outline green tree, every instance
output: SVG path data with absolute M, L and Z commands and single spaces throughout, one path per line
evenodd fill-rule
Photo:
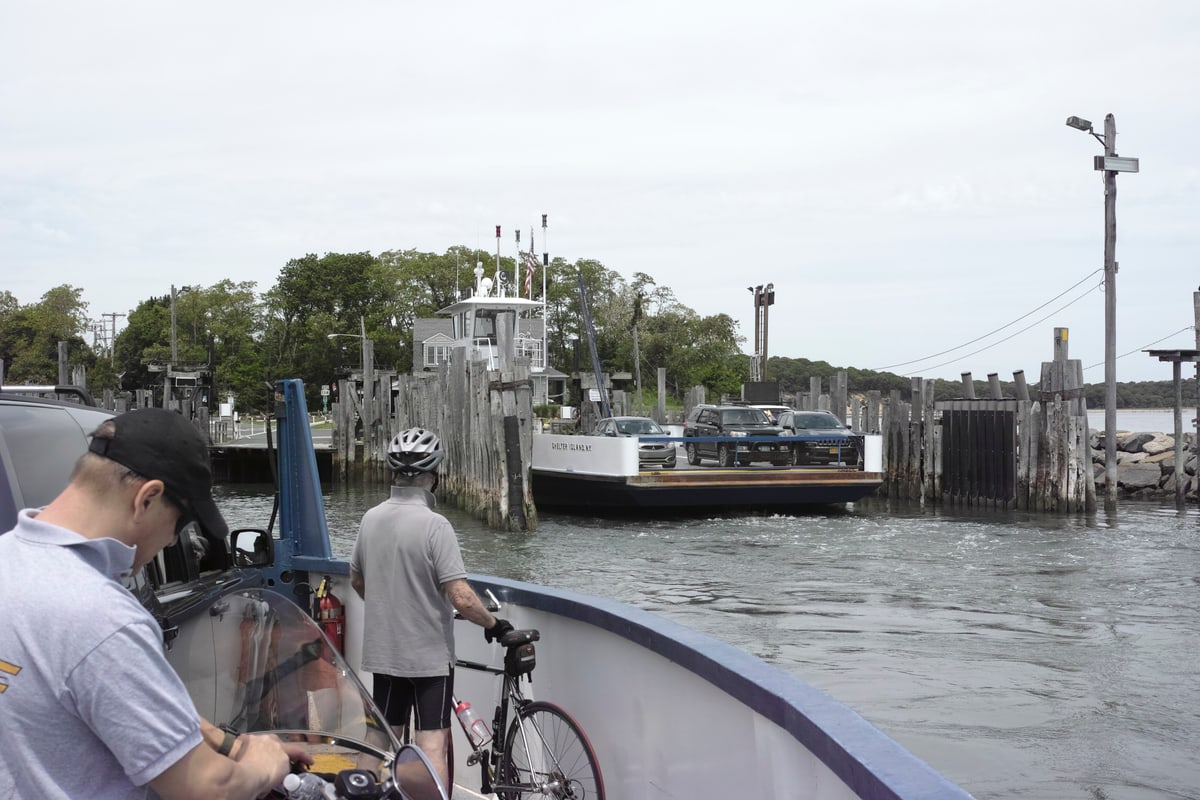
M 235 397 L 235 407 L 244 412 L 265 412 L 268 399 L 265 385 L 268 375 L 261 345 L 263 334 L 263 308 L 256 295 L 254 282 L 234 283 L 227 278 L 204 291 L 206 338 L 208 354 L 218 404 L 231 394 Z
M 382 306 L 379 311 L 391 321 L 386 334 L 393 357 L 388 360 L 398 372 L 411 372 L 413 353 L 413 327 L 417 319 L 434 317 L 439 310 L 454 303 L 462 290 L 473 288 L 475 280 L 473 272 L 476 263 L 492 265 L 486 253 L 456 245 L 441 255 L 413 250 L 393 250 L 380 253 L 379 260 L 382 272 L 380 281 Z M 502 266 L 514 275 L 515 263 L 510 260 L 502 260 Z
M 300 378 L 305 382 L 310 406 L 318 404 L 320 386 L 332 378 L 338 364 L 347 362 L 347 340 L 340 337 L 330 339 L 329 334 L 348 334 L 361 337 L 364 327 L 374 346 L 376 368 L 407 371 L 411 364 L 409 351 L 405 351 L 397 334 L 397 287 L 394 273 L 368 252 L 349 254 L 328 253 L 320 258 L 312 254 L 287 262 L 276 283 L 265 295 L 266 318 L 262 344 L 269 379 L 289 377 Z M 358 367 L 362 356 L 357 356 L 348 362 Z
M 149 298 L 140 302 L 128 315 L 125 326 L 114 341 L 114 355 L 121 378 L 121 388 L 128 391 L 146 388 L 155 392 L 156 403 L 161 402 L 162 372 L 171 361 L 170 336 L 170 309 L 171 299 L 169 295 Z
M 89 328 L 87 310 L 88 304 L 82 300 L 82 289 L 65 284 L 46 291 L 39 302 L 23 306 L 8 291 L 0 295 L 0 356 L 5 362 L 5 381 L 9 383 L 54 384 L 59 380 L 58 352 L 60 341 L 67 344 L 68 370 L 73 366 L 83 366 L 89 369 L 95 364 L 95 355 L 82 336 Z

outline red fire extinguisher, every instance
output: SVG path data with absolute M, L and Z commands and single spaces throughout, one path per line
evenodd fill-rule
M 323 631 L 335 649 L 341 654 L 344 650 L 344 634 L 345 612 L 343 603 L 329 588 L 329 579 L 327 575 L 322 581 L 317 591 L 318 607 L 317 619 Z

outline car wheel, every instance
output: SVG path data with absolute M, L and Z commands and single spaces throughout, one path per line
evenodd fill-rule
M 803 465 L 808 463 L 808 459 L 804 451 L 803 445 L 795 445 L 792 451 L 792 465 Z
M 687 459 L 689 464 L 695 466 L 700 464 L 700 459 L 695 444 L 687 443 L 685 448 Z
M 734 464 L 733 453 L 729 446 L 729 445 L 723 443 L 718 445 L 717 452 L 719 465 L 723 467 L 732 467 Z

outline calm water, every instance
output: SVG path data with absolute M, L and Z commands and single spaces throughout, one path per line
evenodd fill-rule
M 1174 428 L 1174 409 L 1118 409 L 1116 416 L 1116 425 L 1118 430 L 1126 430 L 1136 432 L 1158 432 L 1173 436 Z M 1185 396 L 1184 405 L 1181 410 L 1181 419 L 1184 432 L 1195 432 L 1196 407 L 1185 404 L 1195 400 Z M 1104 409 L 1093 409 L 1088 411 L 1089 427 L 1101 431 L 1105 428 Z
M 1200 515 L 1194 507 L 1178 512 L 1172 504 L 1125 503 L 1115 515 L 1065 518 L 1001 512 L 974 514 L 871 501 L 811 515 L 732 516 L 673 521 L 621 521 L 543 514 L 536 533 L 499 534 L 450 509 L 469 570 L 607 597 L 656 612 L 746 650 L 834 695 L 978 798 L 1200 798 L 1196 745 L 1200 740 Z M 325 496 L 336 554 L 348 557 L 361 512 L 384 497 L 382 489 L 339 489 Z M 223 486 L 222 505 L 233 522 L 264 525 L 270 505 L 266 487 Z

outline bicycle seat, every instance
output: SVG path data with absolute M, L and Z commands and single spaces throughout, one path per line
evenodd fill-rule
M 513 647 L 540 640 L 540 634 L 538 630 L 534 629 L 516 629 L 504 634 L 499 640 L 500 644 L 506 648 Z

